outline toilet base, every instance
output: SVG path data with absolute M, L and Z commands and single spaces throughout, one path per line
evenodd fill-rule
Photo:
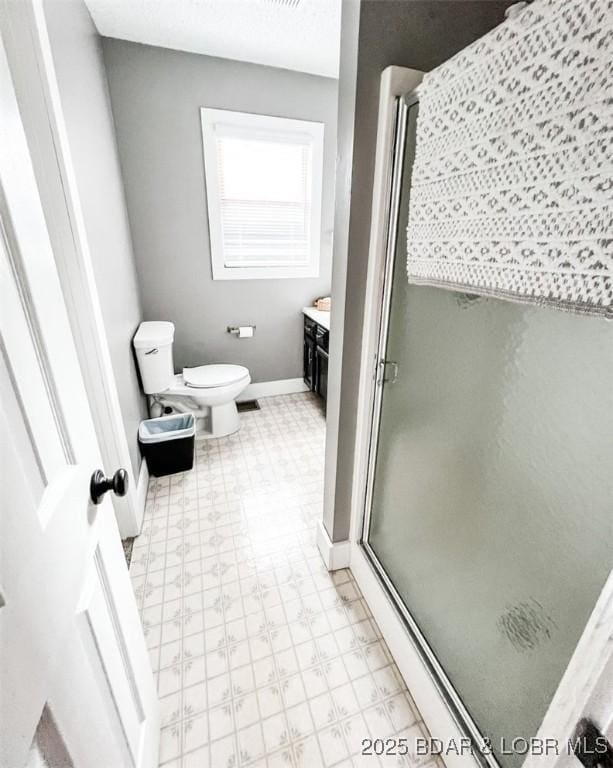
M 153 404 L 159 404 L 160 408 L 169 407 L 175 412 L 182 413 L 193 413 L 196 423 L 196 440 L 225 437 L 234 433 L 240 429 L 240 419 L 235 400 L 215 406 L 203 406 L 198 404 L 190 398 L 168 397 L 161 394 L 150 399 L 150 404 L 151 417 L 160 413 L 153 413 Z
M 209 431 L 202 435 L 205 438 L 216 438 L 230 435 L 238 431 L 240 427 L 240 420 L 235 400 L 222 405 L 210 406 L 208 423 Z

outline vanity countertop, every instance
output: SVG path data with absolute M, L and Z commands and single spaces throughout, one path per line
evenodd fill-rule
M 328 331 L 330 330 L 330 312 L 319 310 L 313 307 L 305 307 L 302 311 L 304 315 L 306 315 Z

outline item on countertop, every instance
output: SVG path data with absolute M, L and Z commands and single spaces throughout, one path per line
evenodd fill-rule
M 317 310 L 329 312 L 331 311 L 331 297 L 323 297 L 316 299 L 313 303 L 313 305 Z

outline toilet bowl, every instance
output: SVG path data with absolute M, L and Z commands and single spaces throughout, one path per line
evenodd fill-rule
M 145 394 L 149 395 L 151 416 L 160 415 L 170 407 L 173 411 L 193 413 L 196 419 L 196 438 L 227 436 L 237 431 L 241 425 L 235 401 L 251 381 L 248 369 L 243 366 L 230 364 L 214 364 L 185 368 L 181 374 L 175 374 L 172 359 L 172 345 L 174 338 L 174 327 L 173 323 L 148 321 L 141 323 L 133 341 Z
M 236 432 L 240 426 L 240 420 L 235 401 L 251 381 L 248 369 L 240 365 L 215 364 L 184 369 L 182 374 L 175 375 L 169 388 L 156 399 L 162 403 L 180 410 L 184 407 L 198 417 L 198 412 L 208 410 L 208 425 L 196 431 L 202 436 L 220 437 Z M 189 383 L 197 380 L 203 383 Z

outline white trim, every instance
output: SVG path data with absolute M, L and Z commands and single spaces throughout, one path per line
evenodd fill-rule
M 395 606 L 382 587 L 379 579 L 360 546 L 352 541 L 350 553 L 351 570 L 398 667 L 414 699 L 426 725 L 432 736 L 448 744 L 453 740 L 460 745 L 465 737 L 459 728 L 407 631 Z M 449 754 L 444 757 L 446 768 L 476 768 L 480 765 L 476 758 L 469 755 L 459 755 Z
M 378 341 L 378 322 L 386 252 L 387 224 L 393 154 L 396 98 L 412 90 L 419 84 L 423 75 L 419 71 L 397 67 L 388 67 L 382 74 L 381 79 L 369 255 L 358 407 L 356 417 L 356 438 L 352 487 L 352 503 L 350 533 L 350 560 L 352 573 L 370 608 L 397 665 L 407 683 L 428 728 L 436 738 L 462 743 L 463 734 L 395 607 L 359 544 L 361 533 L 366 487 L 371 416 L 372 368 Z M 459 756 L 451 754 L 445 757 L 447 768 L 476 768 L 479 764 L 476 758 L 469 755 Z
M 464 736 L 418 649 L 408 632 L 399 613 L 373 569 L 360 545 L 368 469 L 368 452 L 371 420 L 373 368 L 378 342 L 379 320 L 386 253 L 388 217 L 395 131 L 396 99 L 417 87 L 424 75 L 420 71 L 392 66 L 383 71 L 381 78 L 369 254 L 358 406 L 356 417 L 356 438 L 352 486 L 352 505 L 349 541 L 351 570 L 380 628 L 394 659 L 407 683 L 428 728 L 434 737 L 460 744 Z M 477 758 L 469 755 L 449 755 L 444 758 L 448 768 L 476 768 L 479 764 Z
M 292 378 L 294 379 L 276 380 L 265 382 L 258 382 L 249 384 L 237 399 L 239 403 L 244 401 L 280 395 L 299 393 L 309 391 L 308 387 L 304 382 L 302 378 Z
M 352 542 L 360 541 L 368 465 L 368 450 L 370 437 L 372 380 L 373 368 L 378 343 L 379 317 L 386 255 L 387 225 L 393 155 L 396 98 L 416 88 L 424 77 L 421 71 L 391 66 L 384 70 L 381 76 L 375 168 L 373 183 L 372 219 L 370 235 L 368 267 L 364 314 L 363 333 L 358 402 L 356 417 L 356 437 L 351 497 L 352 501 L 350 536 Z
M 316 535 L 316 540 L 317 546 L 328 571 L 332 571 L 350 567 L 350 544 L 348 540 L 334 543 L 330 540 L 322 519 L 317 522 Z
M 325 127 L 323 123 L 268 115 L 209 108 L 200 108 L 210 244 L 210 254 L 213 280 L 319 278 L 321 245 L 321 218 L 323 191 L 323 152 Z M 220 182 L 218 176 L 217 135 L 230 133 L 245 137 L 270 139 L 278 136 L 280 141 L 298 140 L 309 145 L 311 151 L 310 182 L 309 252 L 305 260 L 298 263 L 257 264 L 249 265 L 245 263 L 229 264 L 224 251 L 224 240 L 222 230 L 222 206 L 219 192 Z
M 137 515 L 138 532 L 140 533 L 140 529 L 142 528 L 145 510 L 149 478 L 149 474 L 146 460 L 142 457 L 141 461 L 138 479 L 135 491 L 135 496 Z
M 37 138 L 32 155 L 57 267 L 100 447 L 105 471 L 111 474 L 119 467 L 124 467 L 132 474 L 130 457 L 100 304 L 96 286 L 87 234 L 61 101 L 42 0 L 32 0 L 31 4 L 24 5 L 32 30 L 32 47 L 19 55 L 34 57 L 34 62 L 30 66 L 38 72 L 40 92 L 31 92 L 31 83 L 27 83 L 27 93 L 20 85 L 18 72 L 15 83 L 23 102 L 20 106 Z M 135 536 L 139 530 L 134 484 L 130 483 L 127 495 L 122 498 L 114 496 L 113 505 L 122 537 Z M 35 114 L 39 100 L 44 100 L 46 111 L 45 125 Z M 51 143 L 53 151 L 46 151 Z

